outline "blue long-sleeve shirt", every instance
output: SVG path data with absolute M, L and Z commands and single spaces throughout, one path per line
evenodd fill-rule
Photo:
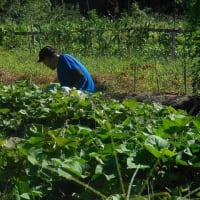
M 93 80 L 90 74 L 84 65 L 77 60 L 77 59 L 72 56 L 68 54 L 62 54 L 61 56 L 60 54 L 59 60 L 57 66 L 57 73 L 58 79 L 61 85 L 62 86 L 66 86 L 71 87 L 73 83 L 74 79 L 76 79 L 76 77 L 74 77 L 74 73 L 73 72 L 74 70 L 78 70 L 83 76 L 83 78 L 79 81 L 75 87 L 79 90 L 87 91 L 92 93 L 95 92 L 95 85 Z

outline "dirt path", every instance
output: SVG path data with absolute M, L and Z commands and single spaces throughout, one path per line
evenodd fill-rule
M 56 82 L 56 77 L 54 76 L 47 75 L 49 76 L 47 76 L 39 74 L 31 74 L 27 75 L 27 74 L 13 72 L 2 70 L 0 68 L 0 83 L 3 84 L 11 84 L 17 82 L 15 81 L 26 80 L 32 80 L 34 83 L 39 84 L 54 82 Z

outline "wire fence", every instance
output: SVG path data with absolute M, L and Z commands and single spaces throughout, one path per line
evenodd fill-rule
M 155 44 L 160 45 L 161 49 L 165 51 L 160 53 L 166 56 L 171 56 L 175 59 L 177 55 L 177 47 L 179 46 L 179 40 L 181 36 L 182 43 L 180 45 L 183 45 L 184 35 L 190 33 L 184 30 L 178 29 L 154 28 L 142 27 L 118 29 L 114 33 L 112 29 L 96 29 L 92 28 L 81 30 L 74 30 L 70 31 L 62 30 L 51 30 L 51 32 L 44 32 L 39 29 L 39 31 L 34 31 L 31 25 L 31 31 L 18 32 L 14 31 L 14 37 L 19 36 L 26 37 L 28 41 L 28 46 L 31 51 L 35 49 L 40 48 L 47 43 L 52 43 L 56 46 L 60 48 L 71 52 L 78 51 L 82 52 L 83 49 L 85 53 L 90 55 L 97 54 L 103 55 L 110 54 L 127 55 L 131 56 L 134 50 L 142 50 L 139 47 L 145 48 L 145 45 L 149 45 Z

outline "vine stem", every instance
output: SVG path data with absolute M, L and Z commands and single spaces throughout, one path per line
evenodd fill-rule
M 151 176 L 153 172 L 159 163 L 160 161 L 160 159 L 158 158 L 149 172 L 147 177 L 139 193 L 140 196 L 143 192 L 145 188 L 148 183 Z
M 105 200 L 109 197 L 107 197 L 103 194 L 94 188 L 90 186 L 82 181 L 74 177 L 70 174 L 69 175 L 63 175 L 61 176 L 68 180 L 70 180 L 80 185 L 89 190 L 98 196 L 103 200 Z M 58 175 L 57 169 L 55 169 L 51 167 L 47 166 L 43 166 L 39 163 L 37 161 L 36 165 L 44 169 L 46 169 L 54 173 L 57 173 Z M 69 176 L 70 175 L 70 178 Z
M 190 192 L 186 195 L 182 198 L 187 198 L 191 196 L 193 194 L 199 191 L 200 189 L 200 187 L 197 188 Z
M 126 194 L 124 185 L 122 176 L 120 168 L 120 165 L 118 159 L 117 154 L 115 150 L 115 145 L 113 137 L 111 135 L 111 141 L 113 149 L 113 153 L 114 155 L 117 168 L 117 170 L 119 178 L 122 191 L 124 197 L 126 197 Z
M 145 198 L 152 198 L 162 196 L 171 197 L 171 195 L 167 192 L 158 192 L 160 193 L 155 193 L 142 196 Z
M 131 189 L 132 186 L 135 178 L 139 170 L 140 166 L 141 165 L 138 165 L 135 171 L 136 172 L 134 172 L 129 185 L 127 193 L 127 197 L 126 200 L 129 200 L 130 199 Z

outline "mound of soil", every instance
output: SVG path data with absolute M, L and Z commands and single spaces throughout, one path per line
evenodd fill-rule
M 200 111 L 200 96 L 196 95 L 181 95 L 176 92 L 158 94 L 156 93 L 136 93 L 130 92 L 131 90 L 131 85 L 129 79 L 128 80 L 116 81 L 117 80 L 116 76 L 106 75 L 103 74 L 94 76 L 94 80 L 95 80 L 97 86 L 97 90 L 98 90 L 102 91 L 105 97 L 108 98 L 114 98 L 120 100 L 122 100 L 126 98 L 130 98 L 135 99 L 139 102 L 151 103 L 156 102 L 163 104 L 161 105 L 171 106 L 175 108 L 176 109 L 180 109 L 185 110 L 188 114 L 193 115 L 197 115 Z
M 145 93 L 140 94 L 134 93 L 130 94 L 124 93 L 116 93 L 111 95 L 112 97 L 117 99 L 122 100 L 126 98 L 133 98 L 140 102 L 150 103 L 155 102 L 161 103 L 162 105 L 171 106 L 175 108 L 176 109 L 180 109 L 185 110 L 188 114 L 193 115 L 198 115 L 196 114 L 200 113 L 200 96 L 196 95 L 181 95 L 163 94 L 159 94 L 149 93 L 143 94 Z

